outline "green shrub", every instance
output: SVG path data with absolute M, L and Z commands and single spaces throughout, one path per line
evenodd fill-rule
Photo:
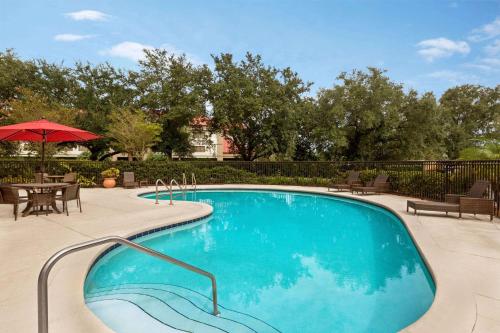
M 153 159 L 145 161 L 105 161 L 101 162 L 84 160 L 49 160 L 46 164 L 46 171 L 51 174 L 77 173 L 79 182 L 82 186 L 89 187 L 102 184 L 102 171 L 111 168 L 134 172 L 137 180 L 148 180 L 152 185 L 157 178 L 169 182 L 173 178 L 182 183 L 182 174 L 186 174 L 187 182 L 191 184 L 191 173 L 195 173 L 198 184 L 260 184 L 281 185 L 326 186 L 332 181 L 338 182 L 346 178 L 350 170 L 359 170 L 361 180 L 365 182 L 372 180 L 380 173 L 388 175 L 393 192 L 410 196 L 443 200 L 445 191 L 452 193 L 464 193 L 476 179 L 489 179 L 494 185 L 498 184 L 498 173 L 500 161 L 476 162 L 372 162 L 286 162 L 204 161 L 172 161 L 161 159 Z M 2 159 L 0 163 L 0 181 L 7 183 L 34 181 L 34 172 L 41 163 L 36 159 Z
M 116 168 L 112 167 L 107 169 L 106 169 L 101 172 L 101 176 L 104 178 L 118 178 L 120 175 L 120 170 Z

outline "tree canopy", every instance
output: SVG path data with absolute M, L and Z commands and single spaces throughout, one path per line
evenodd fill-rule
M 79 127 L 100 134 L 104 139 L 81 143 L 90 150 L 90 159 L 103 159 L 122 150 L 139 159 L 149 149 L 171 158 L 174 152 L 176 156 L 187 157 L 193 152 L 193 137 L 199 134 L 192 123 L 202 118 L 205 130 L 222 134 L 243 160 L 366 160 L 498 158 L 500 142 L 500 85 L 494 87 L 466 84 L 449 88 L 438 100 L 433 92 L 418 92 L 390 79 L 386 70 L 375 68 L 339 73 L 331 87 L 319 89 L 315 95 L 310 94 L 311 83 L 305 82 L 291 69 L 266 65 L 260 55 L 248 53 L 240 60 L 227 53 L 212 56 L 213 66 L 194 64 L 187 56 L 172 54 L 163 49 L 145 50 L 145 55 L 135 70 L 124 70 L 107 63 L 101 64 L 77 63 L 72 66 L 50 63 L 42 59 L 23 60 L 10 49 L 0 53 L 0 125 L 45 117 L 49 119 Z M 14 155 L 16 144 L 0 142 L 0 155 Z
M 137 88 L 139 95 L 138 103 L 148 114 L 151 119 L 161 124 L 163 130 L 161 139 L 156 146 L 157 150 L 171 157 L 174 149 L 179 156 L 189 155 L 192 150 L 189 139 L 188 127 L 194 118 L 205 116 L 208 90 L 211 79 L 211 72 L 206 65 L 197 67 L 188 61 L 185 55 L 177 56 L 162 50 L 145 50 L 145 59 L 140 62 L 140 70 L 138 76 Z
M 247 53 L 245 59 L 238 63 L 234 62 L 232 55 L 228 54 L 213 57 L 215 63 L 214 80 L 210 88 L 210 102 L 213 108 L 211 123 L 214 130 L 219 131 L 229 140 L 235 150 L 246 160 L 253 160 L 274 155 L 288 157 L 292 155 L 295 147 L 296 135 L 296 127 L 295 122 L 298 111 L 302 103 L 302 95 L 308 91 L 308 85 L 303 83 L 296 73 L 292 72 L 289 68 L 281 69 L 264 66 L 261 57 Z
M 139 110 L 134 110 L 126 108 L 119 108 L 112 111 L 110 115 L 110 121 L 108 129 L 108 134 L 111 139 L 111 146 L 117 151 L 128 153 L 128 159 L 133 161 L 134 157 L 142 160 L 150 147 L 160 140 L 161 128 L 159 124 L 153 123 L 147 120 L 145 114 Z

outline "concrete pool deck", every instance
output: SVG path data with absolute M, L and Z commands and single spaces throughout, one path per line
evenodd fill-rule
M 15 222 L 12 213 L 12 206 L 0 205 L 0 257 L 2 264 L 0 275 L 0 332 L 37 332 L 36 284 L 39 272 L 43 264 L 53 253 L 69 245 L 109 235 L 127 236 L 158 227 L 198 218 L 210 214 L 213 208 L 205 204 L 189 202 L 177 202 L 171 207 L 166 201 L 154 206 L 154 201 L 138 198 L 137 194 L 154 190 L 154 188 L 126 190 L 121 188 L 109 189 L 81 189 L 83 213 L 79 213 L 74 202 L 69 203 L 70 216 L 56 214 L 22 217 Z M 474 216 L 465 214 L 463 219 L 457 219 L 455 213 L 446 218 L 443 213 L 415 215 L 406 212 L 406 197 L 391 195 L 380 195 L 354 196 L 346 192 L 334 193 L 340 196 L 352 197 L 383 205 L 398 214 L 403 220 L 424 256 L 436 280 L 437 290 L 435 301 L 428 312 L 419 320 L 403 331 L 412 333 L 421 332 L 500 332 L 500 222 L 497 217 L 492 223 L 487 216 Z M 63 259 L 54 267 L 49 280 L 49 332 L 112 332 L 85 305 L 83 297 L 83 284 L 87 270 L 98 253 L 107 246 L 101 246 L 71 255 Z M 199 186 L 199 188 L 242 188 L 275 189 L 327 193 L 327 188 L 288 186 L 240 185 Z

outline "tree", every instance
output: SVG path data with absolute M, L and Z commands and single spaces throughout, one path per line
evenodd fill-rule
M 74 126 L 76 117 L 76 110 L 65 107 L 57 103 L 51 102 L 46 97 L 25 88 L 20 88 L 19 93 L 20 97 L 16 99 L 13 99 L 8 102 L 8 118 L 10 123 L 17 123 L 43 119 L 44 118 L 48 120 L 70 126 Z M 65 146 L 65 144 L 47 143 L 46 146 L 46 155 L 50 156 L 57 152 L 58 149 Z M 39 154 L 41 150 L 41 143 L 33 142 L 27 145 L 28 149 Z
M 213 130 L 221 132 L 231 143 L 234 149 L 246 160 L 252 160 L 274 156 L 281 158 L 285 158 L 293 156 L 297 136 L 296 125 L 296 116 L 303 102 L 303 94 L 309 90 L 309 85 L 302 82 L 298 75 L 288 68 L 280 69 L 264 66 L 260 57 L 247 53 L 245 59 L 238 63 L 233 62 L 233 57 L 229 54 L 223 54 L 213 57 L 215 64 L 215 76 L 210 91 L 210 102 L 213 108 L 211 125 Z
M 397 130 L 401 120 L 400 111 L 404 96 L 402 86 L 391 81 L 388 77 L 384 75 L 385 71 L 374 68 L 368 68 L 368 73 L 356 70 L 350 73 L 342 73 L 336 78 L 341 82 L 332 88 L 320 90 L 317 98 L 318 108 L 317 121 L 315 131 L 316 140 L 319 150 L 324 153 L 326 158 L 345 158 L 351 160 L 385 160 L 393 157 L 397 148 Z
M 140 93 L 139 104 L 149 115 L 152 120 L 161 124 L 163 129 L 161 140 L 155 148 L 171 157 L 174 150 L 178 155 L 183 156 L 189 155 L 192 150 L 188 128 L 193 119 L 207 115 L 206 111 L 208 87 L 211 80 L 211 70 L 206 66 L 195 66 L 189 62 L 185 55 L 178 56 L 161 49 L 145 50 L 145 59 L 140 61 L 140 69 L 137 87 Z
M 25 61 L 19 59 L 13 51 L 8 49 L 4 53 L 0 52 L 0 108 L 8 101 L 13 99 L 20 98 L 21 89 L 27 89 L 42 96 L 51 102 L 56 102 L 67 107 L 71 106 L 71 92 L 76 85 L 76 81 L 72 75 L 72 70 L 61 65 L 52 64 L 42 59 Z
M 473 147 L 469 147 L 461 150 L 459 155 L 459 159 L 464 160 L 495 160 L 500 159 L 500 141 L 496 140 L 489 141 L 484 142 L 480 145 Z
M 35 61 L 30 61 L 26 62 L 19 59 L 15 53 L 12 50 L 8 49 L 4 52 L 0 52 L 0 110 L 5 111 L 5 107 L 8 101 L 19 97 L 20 92 L 19 88 L 29 88 L 37 79 L 37 71 L 38 71 Z
M 393 159 L 402 160 L 408 159 L 412 160 L 429 159 L 441 159 L 445 156 L 444 141 L 446 134 L 443 128 L 443 115 L 442 111 L 438 106 L 435 98 L 432 93 L 426 93 L 419 97 L 415 90 L 410 90 L 405 97 L 401 110 L 401 114 L 402 118 L 397 130 L 397 140 L 395 141 L 397 146 L 394 150 Z
M 113 147 L 118 151 L 127 153 L 130 161 L 135 157 L 142 160 L 147 152 L 148 148 L 152 147 L 158 141 L 161 134 L 161 125 L 149 122 L 141 110 L 134 110 L 126 108 L 119 108 L 113 110 L 110 116 L 110 123 L 108 129 L 108 134 L 112 141 Z
M 339 102 L 340 100 L 338 94 L 341 90 L 333 89 L 321 89 L 318 93 L 315 102 L 310 104 L 310 107 L 305 109 L 307 112 L 302 113 L 301 119 L 305 126 L 302 130 L 303 136 L 309 139 L 310 150 L 314 152 L 318 158 L 323 160 L 342 159 L 342 155 L 348 144 L 346 135 L 345 122 L 345 111 Z
M 316 137 L 312 135 L 318 122 L 315 117 L 318 113 L 318 109 L 314 99 L 312 98 L 305 98 L 303 105 L 298 111 L 296 119 L 296 126 L 297 134 L 294 153 L 293 160 L 304 161 L 311 161 L 320 159 L 320 150 L 317 144 Z
M 136 74 L 132 71 L 124 71 L 115 69 L 113 66 L 107 63 L 95 66 L 89 64 L 77 63 L 73 74 L 78 84 L 74 88 L 72 92 L 73 106 L 79 110 L 77 121 L 78 127 L 105 136 L 110 119 L 113 108 L 133 107 L 137 97 L 137 93 L 135 85 Z M 90 159 L 95 160 L 109 156 L 110 140 L 106 139 L 94 140 L 82 143 L 91 153 Z
M 491 136 L 498 132 L 499 128 L 500 100 L 500 86 L 493 88 L 484 87 L 476 85 L 461 85 L 447 90 L 442 96 L 440 100 L 440 104 L 446 117 L 445 122 L 448 134 L 446 138 L 446 145 L 448 157 L 454 159 L 459 158 L 459 152 L 465 148 L 474 146 L 473 138 L 480 136 Z

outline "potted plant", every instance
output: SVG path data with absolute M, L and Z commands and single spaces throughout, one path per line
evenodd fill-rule
M 116 186 L 116 178 L 118 178 L 120 174 L 120 170 L 112 167 L 101 172 L 101 176 L 104 178 L 103 182 L 103 186 L 106 188 L 112 188 Z

